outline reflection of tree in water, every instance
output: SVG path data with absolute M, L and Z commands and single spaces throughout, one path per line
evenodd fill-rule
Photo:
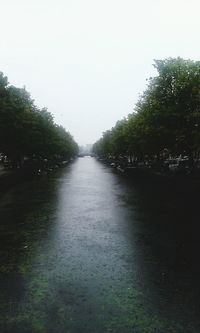
M 198 199 L 199 185 L 190 180 L 178 179 L 173 177 L 167 178 L 160 176 L 148 176 L 144 174 L 142 178 L 133 179 L 130 186 L 130 179 L 127 184 L 128 190 L 128 203 L 131 207 L 131 201 L 135 203 L 135 219 L 139 221 L 133 228 L 133 232 L 135 236 L 135 226 L 137 226 L 136 239 L 133 237 L 130 242 L 136 241 L 136 248 L 138 248 L 138 255 L 136 259 L 141 269 L 140 273 L 143 278 L 144 286 L 148 298 L 147 303 L 152 301 L 159 314 L 175 323 L 178 322 L 180 327 L 180 332 L 184 332 L 185 328 L 188 332 L 198 331 L 199 321 L 197 313 L 200 307 L 199 300 L 199 286 L 200 270 L 198 265 L 199 241 L 199 226 L 197 218 L 198 214 Z M 135 193 L 131 200 L 131 194 L 132 188 L 137 192 L 137 202 L 135 199 Z
M 192 262 L 193 251 L 189 246 L 197 243 L 188 223 L 188 216 L 194 229 L 196 221 L 191 212 L 196 213 L 196 189 L 189 184 L 181 185 L 172 180 L 153 177 L 143 177 L 132 180 L 116 176 L 111 170 L 91 158 L 78 160 L 65 170 L 60 170 L 48 176 L 18 185 L 1 205 L 1 217 L 4 222 L 2 226 L 3 233 L 8 235 L 8 242 L 0 243 L 3 255 L 9 253 L 11 266 L 4 265 L 7 270 L 0 275 L 4 292 L 1 296 L 2 317 L 0 326 L 6 323 L 7 332 L 51 332 L 53 327 L 55 333 L 70 331 L 74 333 L 103 332 L 142 332 L 153 333 L 184 332 L 186 327 L 188 332 L 198 332 L 198 313 L 199 301 L 197 297 L 199 272 L 194 276 L 196 255 Z M 183 213 L 183 205 L 188 204 Z M 182 198 L 178 199 L 181 192 Z
M 5 290 L 16 296 L 16 300 L 20 299 L 23 295 L 24 285 L 32 261 L 32 257 L 38 249 L 38 245 L 44 241 L 52 222 L 52 217 L 55 212 L 55 208 L 56 200 L 55 196 L 56 188 L 56 183 L 52 180 L 35 178 L 33 180 L 22 182 L 6 193 L 2 198 L 0 207 L 1 233 L 1 244 L 0 248 L 1 256 L 1 268 L 2 288 L 5 283 Z M 6 303 L 7 297 L 5 293 L 5 299 L 1 301 Z

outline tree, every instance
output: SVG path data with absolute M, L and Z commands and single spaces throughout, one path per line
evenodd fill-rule
M 13 86 L 9 86 L 7 78 L 0 71 L 0 152 L 5 154 L 12 160 L 13 164 L 19 166 L 24 155 L 40 159 L 51 158 L 59 154 L 63 158 L 70 158 L 76 154 L 77 154 L 77 146 L 72 137 L 64 128 L 57 125 L 54 122 L 53 116 L 46 108 L 40 109 L 36 107 L 30 95 L 25 88 L 17 88 Z
M 156 155 L 159 156 L 162 151 L 166 149 L 175 155 L 184 154 L 190 155 L 196 151 L 200 151 L 200 61 L 183 60 L 182 58 L 170 58 L 163 60 L 155 60 L 154 66 L 158 72 L 157 76 L 149 79 L 148 87 L 139 100 L 132 115 L 131 113 L 126 119 L 119 122 L 111 130 L 104 133 L 102 139 L 94 146 L 94 150 L 107 154 L 111 152 L 116 155 L 123 154 L 127 151 L 130 154 L 142 158 L 147 155 L 152 157 Z

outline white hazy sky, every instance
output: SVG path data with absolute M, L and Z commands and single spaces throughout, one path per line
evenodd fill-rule
M 116 121 L 131 113 L 140 93 L 145 90 L 147 78 L 155 74 L 152 64 L 154 59 L 161 59 L 180 56 L 186 59 L 200 60 L 200 45 L 199 41 L 200 31 L 200 0 L 194 0 L 0 0 L 0 71 L 7 75 L 10 83 L 19 87 L 25 85 L 38 107 L 47 107 L 50 112 L 54 114 L 56 122 L 69 130 L 79 144 L 93 143 L 100 137 L 103 131 L 112 127 Z

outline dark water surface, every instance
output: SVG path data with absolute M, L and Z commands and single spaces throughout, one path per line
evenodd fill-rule
M 131 180 L 116 174 L 111 169 L 92 158 L 80 158 L 68 167 L 46 176 L 24 181 L 10 189 L 0 197 L 0 257 L 1 261 L 0 272 L 0 333 L 7 333 L 102 333 L 106 332 L 127 333 L 173 333 L 180 332 L 195 333 L 200 332 L 200 273 L 199 256 L 200 252 L 199 215 L 199 189 L 195 184 L 183 183 L 179 180 L 152 177 L 136 176 Z

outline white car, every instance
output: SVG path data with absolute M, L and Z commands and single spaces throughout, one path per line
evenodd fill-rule
M 168 163 L 169 171 L 174 172 L 184 171 L 188 171 L 190 169 L 189 164 L 189 159 L 183 158 L 176 158 L 178 159 L 174 159 L 168 160 Z

